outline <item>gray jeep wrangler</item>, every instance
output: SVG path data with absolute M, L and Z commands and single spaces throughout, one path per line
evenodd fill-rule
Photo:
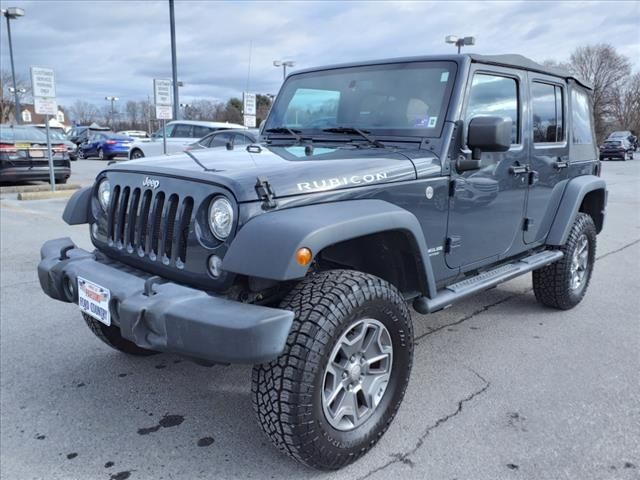
M 425 315 L 531 271 L 536 300 L 549 307 L 569 310 L 585 296 L 594 265 L 597 234 L 602 230 L 607 196 L 594 137 L 588 85 L 568 73 L 540 65 L 520 56 L 451 55 L 393 59 L 309 69 L 288 76 L 263 126 L 260 143 L 194 152 L 113 164 L 97 176 L 95 186 L 78 191 L 69 201 L 62 218 L 69 224 L 88 224 L 94 252 L 79 249 L 68 237 L 49 241 L 42 247 L 38 274 L 43 291 L 56 300 L 77 303 L 87 324 L 99 339 L 116 350 L 137 356 L 170 351 L 205 363 L 253 363 L 252 400 L 262 429 L 279 449 L 306 465 L 320 469 L 339 469 L 361 457 L 382 437 L 399 408 L 410 377 L 413 349 L 411 307 Z

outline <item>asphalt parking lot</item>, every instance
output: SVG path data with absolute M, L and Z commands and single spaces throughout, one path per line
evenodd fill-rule
M 86 226 L 69 227 L 60 218 L 65 199 L 20 202 L 6 194 L 0 204 L 1 255 L 0 302 L 1 443 L 0 476 L 4 479 L 189 479 L 204 478 L 431 479 L 640 479 L 640 295 L 640 161 L 603 163 L 603 175 L 609 187 L 608 213 L 604 232 L 598 237 L 597 264 L 586 299 L 572 311 L 558 312 L 535 303 L 529 276 L 517 279 L 430 317 L 414 314 L 417 343 L 411 382 L 399 414 L 387 434 L 367 456 L 340 472 L 322 473 L 305 469 L 277 452 L 259 430 L 251 408 L 249 366 L 202 367 L 168 354 L 136 359 L 113 351 L 98 341 L 83 322 L 76 306 L 53 301 L 41 293 L 36 273 L 40 245 L 49 238 L 69 236 L 82 247 L 90 248 Z M 73 162 L 72 183 L 89 184 L 103 163 L 96 161 Z

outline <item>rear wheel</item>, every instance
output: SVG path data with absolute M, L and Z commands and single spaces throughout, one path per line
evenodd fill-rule
M 77 156 L 78 160 L 82 160 L 85 159 L 84 151 L 80 148 L 79 147 L 77 154 Z
M 98 159 L 100 160 L 104 160 L 105 158 L 105 156 L 102 148 L 98 148 L 97 151 Z
M 131 355 L 140 356 L 147 356 L 157 354 L 158 352 L 142 348 L 130 341 L 122 337 L 119 328 L 113 325 L 108 326 L 102 323 L 90 316 L 84 313 L 81 313 L 86 323 L 94 334 L 104 343 L 114 349 Z
M 403 298 L 396 288 L 377 277 L 353 271 L 336 270 L 316 274 L 300 282 L 284 300 L 280 307 L 294 311 L 296 316 L 283 354 L 271 363 L 254 366 L 252 378 L 253 403 L 261 426 L 274 445 L 293 458 L 308 466 L 323 470 L 338 469 L 358 459 L 374 446 L 390 425 L 401 403 L 409 380 L 413 353 L 413 334 L 410 313 Z
M 142 158 L 144 157 L 144 153 L 139 149 L 134 149 L 131 153 L 131 158 L 133 159 Z
M 595 260 L 596 242 L 596 229 L 591 217 L 584 213 L 578 213 L 566 243 L 561 248 L 564 254 L 560 260 L 550 265 L 534 271 L 533 276 L 533 286 L 536 299 L 541 303 L 548 306 L 564 310 L 572 308 L 578 304 L 585 295 L 591 276 Z

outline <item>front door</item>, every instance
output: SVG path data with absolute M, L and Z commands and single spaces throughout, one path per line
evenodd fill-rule
M 562 79 L 529 72 L 529 87 L 531 102 L 531 121 L 532 141 L 530 147 L 530 165 L 529 190 L 524 225 L 524 242 L 529 244 L 542 241 L 548 232 L 555 212 L 559 204 L 563 188 L 562 181 L 566 179 L 569 165 L 569 151 L 565 129 L 566 107 L 566 84 Z
M 506 152 L 483 152 L 481 166 L 478 170 L 457 173 L 453 165 L 446 252 L 446 261 L 450 268 L 470 269 L 496 260 L 510 249 L 516 240 L 520 243 L 528 177 L 528 139 L 523 134 L 526 118 L 523 114 L 523 106 L 525 102 L 526 74 L 507 69 L 480 66 L 473 68 L 470 77 L 463 112 L 465 138 L 470 120 L 478 116 L 498 116 L 512 121 L 512 147 Z

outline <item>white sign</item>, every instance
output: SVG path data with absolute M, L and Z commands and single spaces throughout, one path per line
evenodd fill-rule
M 45 115 L 50 115 L 55 116 L 58 112 L 58 106 L 55 98 L 34 97 L 34 109 L 36 114 Z
M 245 116 L 249 115 L 250 116 L 256 116 L 256 93 L 244 92 L 243 95 L 243 112 Z
M 254 115 L 244 115 L 243 119 L 244 121 L 244 126 L 248 127 L 249 128 L 255 128 L 256 126 L 256 116 Z
M 55 98 L 56 95 L 55 90 L 55 79 L 54 72 L 52 69 L 40 67 L 31 67 L 31 76 L 33 95 L 34 97 Z
M 156 118 L 159 120 L 168 120 L 172 119 L 172 109 L 171 105 L 157 105 L 155 106 L 156 112 Z
M 160 105 L 165 105 L 172 106 L 172 96 L 171 91 L 172 89 L 171 80 L 165 79 L 154 79 L 154 102 L 157 106 Z

